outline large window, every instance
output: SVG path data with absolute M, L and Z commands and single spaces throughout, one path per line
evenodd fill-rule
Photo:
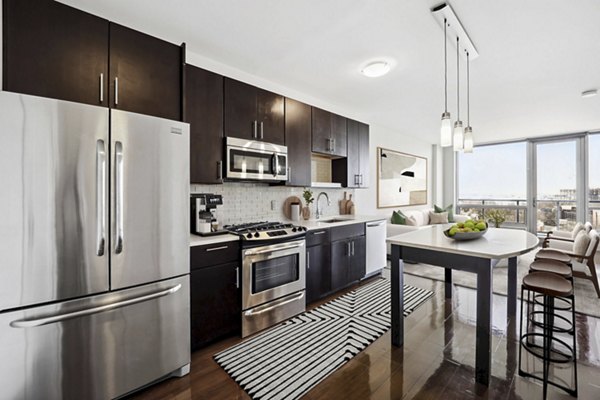
M 596 228 L 600 228 L 600 134 L 594 134 L 589 136 L 588 146 L 589 150 L 589 165 L 588 170 L 589 188 L 588 201 L 589 199 L 588 210 L 588 217 L 594 226 Z
M 501 210 L 506 213 L 506 224 L 526 227 L 527 217 L 526 211 L 527 185 L 527 144 L 523 142 L 505 144 L 478 146 L 473 153 L 458 153 L 458 172 L 457 176 L 458 184 L 458 198 L 459 212 L 483 216 L 494 210 Z

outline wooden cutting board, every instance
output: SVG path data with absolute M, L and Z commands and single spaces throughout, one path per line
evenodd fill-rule
M 287 219 L 292 220 L 291 215 L 291 205 L 294 203 L 299 203 L 300 205 L 300 210 L 301 210 L 303 206 L 302 202 L 299 197 L 295 196 L 289 196 L 284 202 L 282 208 L 283 206 L 283 213 Z

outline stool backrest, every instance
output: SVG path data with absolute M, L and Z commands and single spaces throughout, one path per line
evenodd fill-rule
M 591 233 L 590 232 L 593 228 L 593 226 L 591 222 L 587 222 L 584 224 L 584 228 L 587 233 Z

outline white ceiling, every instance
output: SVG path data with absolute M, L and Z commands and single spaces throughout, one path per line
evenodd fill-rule
M 411 1 L 407 0 L 176 0 L 61 0 L 66 3 L 112 20 L 175 42 L 186 42 L 189 51 L 290 89 L 290 93 L 303 93 L 367 122 L 384 126 L 434 142 L 438 141 L 440 118 L 443 108 L 443 32 L 428 10 L 442 0 Z M 600 0 L 579 0 L 575 2 L 560 0 L 455 0 L 450 2 L 481 55 L 471 63 L 471 124 L 474 129 L 476 143 L 600 129 L 600 96 L 584 99 L 579 95 L 583 90 L 600 87 Z M 389 75 L 374 79 L 363 77 L 359 72 L 361 64 L 377 58 L 388 58 L 395 64 Z M 456 115 L 455 55 L 453 47 L 449 46 L 449 106 L 453 119 Z M 465 105 L 461 102 L 463 121 Z

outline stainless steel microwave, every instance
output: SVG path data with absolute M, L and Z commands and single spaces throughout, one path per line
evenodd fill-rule
M 226 140 L 226 159 L 225 178 L 230 179 L 260 181 L 287 181 L 288 177 L 288 169 L 287 146 L 258 141 L 227 137 Z

